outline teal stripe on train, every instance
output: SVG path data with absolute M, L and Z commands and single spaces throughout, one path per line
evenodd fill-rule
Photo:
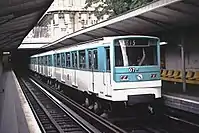
M 130 73 L 129 68 L 135 68 L 135 72 L 157 72 L 158 71 L 159 72 L 160 71 L 160 67 L 158 66 L 134 66 L 130 67 L 115 67 L 115 71 L 114 72 L 118 74 L 119 73 L 129 73 L 129 71 Z M 133 73 L 132 71 L 131 73 Z
M 135 66 L 133 67 L 121 67 L 123 68 L 116 67 L 114 73 L 114 78 L 115 82 L 134 82 L 147 81 L 156 80 L 160 80 L 160 68 L 157 66 Z M 123 80 L 122 81 L 121 76 L 128 76 L 128 80 Z M 130 72 L 129 69 L 130 68 L 135 68 L 135 71 Z M 139 80 L 138 75 L 141 74 L 141 78 Z M 153 75 L 157 75 L 155 77 L 151 76 Z

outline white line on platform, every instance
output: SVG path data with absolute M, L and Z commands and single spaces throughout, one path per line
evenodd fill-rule
M 163 96 L 170 98 L 171 98 L 184 101 L 196 104 L 199 104 L 199 102 L 197 101 L 192 100 L 179 97 L 169 95 L 163 94 Z
M 12 70 L 12 74 L 15 81 L 16 86 L 19 96 L 22 108 L 24 112 L 25 117 L 27 122 L 28 128 L 30 133 L 42 133 L 35 118 L 33 113 L 24 94 L 15 75 L 13 71 Z

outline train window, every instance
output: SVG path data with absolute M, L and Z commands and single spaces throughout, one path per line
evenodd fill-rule
M 43 55 L 42 58 L 42 65 L 45 65 L 45 59 Z
M 41 64 L 44 65 L 44 57 L 42 55 L 41 60 Z
M 61 53 L 61 67 L 64 68 L 65 66 L 65 54 L 63 53 Z
M 150 40 L 145 38 L 142 38 L 133 40 L 132 39 L 124 41 L 120 41 L 117 43 L 115 43 L 115 65 L 116 67 L 131 66 L 142 66 L 153 65 L 157 65 L 157 40 L 154 39 Z
M 41 65 L 41 57 L 39 57 L 39 65 Z
M 66 53 L 66 67 L 70 67 L 71 66 L 70 63 L 70 53 Z
M 72 52 L 72 66 L 73 68 L 77 68 L 77 52 Z
M 59 68 L 60 64 L 60 54 L 57 54 L 57 65 Z
M 40 57 L 40 65 L 42 65 L 42 57 Z
M 52 61 L 50 60 L 52 60 L 51 55 L 48 55 L 47 59 L 48 57 L 48 60 L 47 65 L 50 66 L 52 65 Z
M 45 56 L 42 56 L 42 65 L 45 65 Z
M 43 55 L 41 58 L 41 65 L 43 65 Z
M 88 53 L 89 65 L 89 69 L 92 69 L 92 63 L 93 65 L 92 61 L 93 63 L 92 58 L 92 51 L 89 50 Z
M 97 70 L 98 68 L 98 57 L 97 50 L 89 50 L 88 53 L 89 65 L 89 69 L 93 69 Z
M 94 65 L 94 69 L 96 69 L 97 71 L 98 67 L 98 56 L 97 52 L 98 54 L 97 50 L 94 50 L 93 53 L 93 57 Z
M 104 49 L 106 49 L 106 70 L 109 71 L 110 71 L 110 48 L 109 47 Z
M 43 65 L 43 55 L 41 58 L 41 65 Z
M 48 61 L 47 58 L 47 54 L 45 57 L 45 65 L 47 66 Z
M 39 65 L 41 65 L 41 57 L 38 57 Z
M 57 62 L 57 58 L 55 53 L 53 57 L 54 57 L 54 65 L 56 68 Z
M 49 62 L 50 64 L 49 59 L 49 55 L 46 56 L 47 64 L 45 65 L 49 66 Z
M 50 66 L 53 66 L 53 60 L 52 55 L 49 55 Z
M 82 68 L 86 68 L 86 63 L 85 54 L 85 50 L 81 50 L 80 52 L 79 50 L 79 68 L 81 69 Z

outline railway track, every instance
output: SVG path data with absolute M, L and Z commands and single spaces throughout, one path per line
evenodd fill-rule
M 57 103 L 57 101 L 51 97 L 40 90 L 36 85 L 32 83 L 28 80 L 22 79 L 20 83 L 21 86 L 31 105 L 34 110 L 35 114 L 36 114 L 43 132 L 50 133 L 57 133 L 72 132 L 79 133 L 77 132 L 86 133 L 97 132 L 99 133 L 100 131 L 78 116 L 71 110 L 67 108 L 63 107 Z
M 49 91 L 65 104 L 76 112 L 80 112 L 78 114 L 83 117 L 83 118 L 88 120 L 89 118 L 91 121 L 89 122 L 94 123 L 96 123 L 92 125 L 97 125 L 102 122 L 96 122 L 96 120 L 92 120 L 93 119 L 97 119 L 102 121 L 106 126 L 110 126 L 112 129 L 117 130 L 118 130 L 118 128 L 114 126 L 116 125 L 122 129 L 123 129 L 122 132 L 126 132 L 141 133 L 187 133 L 185 132 L 190 131 L 193 133 L 198 132 L 198 128 L 197 125 L 192 124 L 191 126 L 190 123 L 183 121 L 183 120 L 168 114 L 164 114 L 162 118 L 152 117 L 150 117 L 142 119 L 128 118 L 124 120 L 123 117 L 121 120 L 120 118 L 116 121 L 114 122 L 110 120 L 108 121 L 103 119 L 89 110 L 83 107 L 66 96 L 55 89 L 55 88 L 48 85 L 39 80 L 34 77 L 31 77 L 38 83 L 47 90 Z M 95 116 L 95 118 L 90 119 L 87 115 Z M 73 103 L 74 104 L 69 104 L 69 103 Z
M 121 129 L 114 125 L 120 125 L 117 123 L 113 123 L 109 120 L 106 120 L 102 118 L 96 114 L 84 107 L 74 101 L 62 93 L 56 90 L 55 88 L 44 83 L 40 80 L 32 76 L 31 77 L 32 79 L 40 85 L 51 93 L 66 105 L 77 113 L 85 119 L 90 121 L 94 125 L 100 125 L 100 123 L 104 123 L 103 124 L 110 127 L 114 130 L 119 130 L 119 132 L 124 132 L 128 133 L 132 132 L 137 133 L 156 133 L 156 130 L 154 130 L 141 126 L 136 123 L 138 123 L 137 119 L 136 121 L 132 121 L 131 118 L 128 122 L 126 121 L 120 121 L 121 124 L 122 122 L 122 126 L 118 126 L 120 127 L 124 130 L 120 131 Z M 109 133 L 108 131 L 107 133 Z
M 126 133 L 125 131 L 116 126 L 109 122 L 104 120 L 100 117 L 93 116 L 93 115 L 89 113 L 84 110 L 78 109 L 78 106 L 73 103 L 65 100 L 67 99 L 61 101 L 55 97 L 45 90 L 39 85 L 31 79 L 22 79 L 18 78 L 19 82 L 24 93 L 27 98 L 30 105 L 36 117 L 42 131 L 46 133 L 62 133 L 67 132 L 74 133 L 72 132 L 79 133 L 102 133 L 100 132 L 107 133 Z M 77 114 L 74 110 L 73 112 L 74 109 L 80 113 Z M 64 104 L 67 103 L 67 105 Z

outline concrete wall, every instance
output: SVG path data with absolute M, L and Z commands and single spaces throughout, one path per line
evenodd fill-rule
M 2 53 L 0 53 L 0 78 L 1 76 L 3 71 L 2 58 Z
M 198 30 L 189 29 L 191 30 L 185 32 L 184 36 L 185 52 L 185 66 L 187 70 L 190 70 L 199 71 L 199 40 L 198 36 L 199 32 Z M 170 34 L 169 41 L 168 45 L 163 47 L 165 47 L 165 63 L 166 69 L 181 69 L 181 56 L 180 47 L 177 45 L 181 43 L 180 42 L 179 36 L 180 32 L 177 32 L 173 34 Z
M 3 70 L 2 57 L 2 53 L 0 51 L 0 80 L 2 77 Z M 3 90 L 2 84 L 1 83 L 0 86 L 0 94 Z

